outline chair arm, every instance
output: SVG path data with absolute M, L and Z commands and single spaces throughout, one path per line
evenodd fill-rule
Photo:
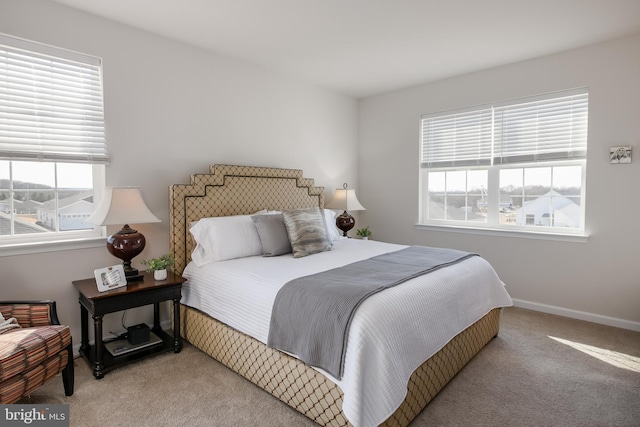
M 56 306 L 56 301 L 46 300 L 40 301 L 0 301 L 0 310 L 5 319 L 14 317 L 22 327 L 32 327 L 54 325 L 60 325 L 57 315 Z

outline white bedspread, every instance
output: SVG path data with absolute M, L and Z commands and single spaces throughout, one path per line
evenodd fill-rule
M 350 328 L 343 377 L 340 381 L 323 372 L 329 378 L 339 386 L 344 394 L 343 411 L 350 422 L 356 427 L 377 426 L 392 414 L 405 398 L 409 378 L 414 370 L 444 346 L 456 335 L 474 323 L 494 308 L 510 306 L 512 302 L 502 283 L 489 263 L 480 257 L 472 257 L 462 262 L 427 274 L 368 298 L 357 310 Z M 199 267 L 189 264 L 182 275 L 188 279 L 183 288 L 182 303 L 200 310 L 228 325 L 263 342 L 267 342 L 272 306 L 279 288 L 293 278 L 315 273 L 406 247 L 373 241 L 347 239 L 335 241 L 333 250 L 295 259 L 290 255 L 275 257 L 250 257 L 218 262 Z

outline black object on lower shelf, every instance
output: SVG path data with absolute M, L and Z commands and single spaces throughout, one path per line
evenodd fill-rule
M 127 328 L 127 336 L 129 343 L 133 345 L 142 344 L 148 342 L 150 338 L 150 329 L 145 323 L 141 323 Z

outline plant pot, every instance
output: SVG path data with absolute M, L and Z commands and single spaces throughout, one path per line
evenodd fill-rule
M 165 280 L 167 277 L 167 270 L 165 269 L 161 270 L 154 270 L 154 279 L 158 281 L 163 280 Z
M 369 239 L 368 236 L 364 236 L 360 238 L 363 240 L 368 240 Z

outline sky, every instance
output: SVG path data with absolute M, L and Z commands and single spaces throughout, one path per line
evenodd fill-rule
M 512 186 L 518 188 L 524 185 L 529 186 L 539 185 L 549 187 L 553 175 L 553 183 L 555 188 L 581 187 L 582 177 L 581 178 L 582 168 L 579 164 L 570 166 L 538 167 L 500 169 L 500 187 Z M 449 171 L 445 180 L 445 172 L 433 172 L 429 174 L 429 191 L 436 191 L 450 191 L 473 191 L 483 187 L 488 188 L 487 180 L 488 174 L 486 170 L 474 170 L 467 172 L 469 188 L 467 190 L 467 176 L 464 171 Z
M 54 163 L 48 162 L 35 162 L 13 161 L 12 168 L 10 172 L 9 161 L 0 160 L 0 179 L 9 179 L 11 172 L 14 181 L 30 182 L 55 187 L 56 183 L 55 174 L 55 167 Z M 88 164 L 74 163 L 57 163 L 57 174 L 58 172 L 57 183 L 59 188 L 83 188 L 92 189 L 92 165 Z

